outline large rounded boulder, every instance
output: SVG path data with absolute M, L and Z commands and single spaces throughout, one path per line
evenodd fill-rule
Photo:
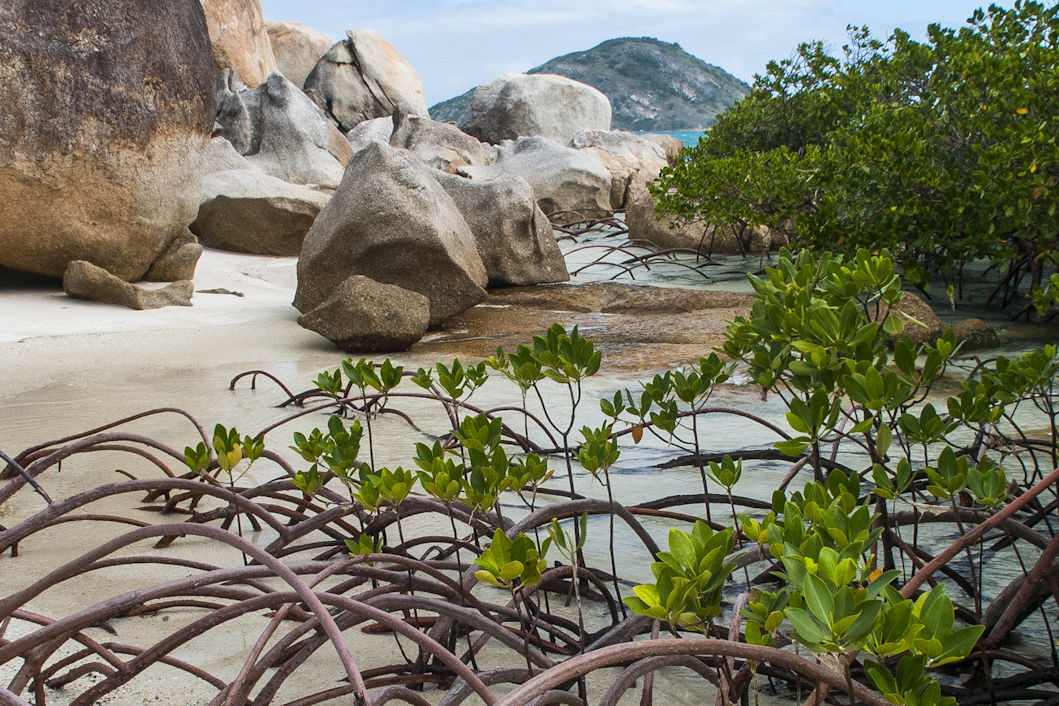
M 430 314 L 430 301 L 422 294 L 393 285 L 378 282 L 362 275 L 353 275 L 340 283 L 325 301 L 299 317 L 298 324 L 333 341 L 340 349 L 349 352 L 384 352 L 405 350 L 422 338 L 427 331 Z
M 326 35 L 297 22 L 276 22 L 265 19 L 265 24 L 279 72 L 300 89 L 304 84 L 305 80 L 321 57 L 333 46 L 334 40 Z
M 219 72 L 225 69 L 234 70 L 246 85 L 255 86 L 266 80 L 268 76 L 277 70 L 277 64 L 266 28 L 259 0 L 201 0 L 207 20 L 215 70 Z
M 564 145 L 568 144 L 579 130 L 609 130 L 611 121 L 611 103 L 605 95 L 589 85 L 561 76 L 550 74 L 505 74 L 475 88 L 467 117 L 461 126 L 464 131 L 480 140 L 495 144 L 525 136 L 541 136 Z
M 451 316 L 484 301 L 487 276 L 471 230 L 452 199 L 434 178 L 433 171 L 404 151 L 375 142 L 353 156 L 337 191 L 321 212 L 305 237 L 297 268 L 298 283 L 294 306 L 306 314 L 329 299 L 343 281 L 358 273 L 375 281 L 418 292 L 428 298 L 430 306 L 429 326 L 436 326 Z
M 395 111 L 429 118 L 422 82 L 417 72 L 380 34 L 369 30 L 348 30 L 346 39 L 335 44 L 319 61 L 305 80 L 304 90 L 338 125 L 343 132 L 347 132 L 363 121 L 392 115 Z
M 204 153 L 214 118 L 213 68 L 205 16 L 199 0 L 136 2 L 129 0 L 4 0 L 0 5 L 0 183 L 0 265 L 60 277 L 71 260 L 86 260 L 127 281 L 139 279 L 173 242 L 184 236 L 198 209 Z

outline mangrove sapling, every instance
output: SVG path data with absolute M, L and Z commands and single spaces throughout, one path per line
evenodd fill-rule
M 436 363 L 434 371 L 420 367 L 412 377 L 412 382 L 423 389 L 431 392 L 440 401 L 448 416 L 451 427 L 456 428 L 459 423 L 461 407 L 465 406 L 473 395 L 488 379 L 485 362 L 474 365 L 465 365 L 458 359 L 454 359 L 450 367 L 440 362 Z M 437 376 L 435 381 L 435 370 Z
M 522 601 L 520 591 L 526 587 L 540 583 L 542 573 L 547 567 L 546 556 L 551 539 L 546 540 L 540 552 L 536 546 L 524 533 L 519 533 L 511 540 L 502 529 L 496 528 L 490 545 L 473 561 L 483 567 L 474 573 L 479 581 L 507 589 L 510 594 L 513 606 L 516 610 L 521 628 L 528 637 L 531 632 L 530 620 L 523 618 Z M 527 652 L 525 656 L 527 673 L 533 675 L 533 667 Z
M 609 475 L 609 469 L 618 459 L 620 455 L 616 441 L 612 435 L 610 425 L 594 430 L 586 426 L 581 429 L 582 439 L 578 452 L 578 461 L 598 481 L 605 487 L 609 504 L 613 505 L 614 501 L 612 488 Z M 609 512 L 609 549 L 612 579 L 616 597 L 624 620 L 627 616 L 621 594 L 614 550 L 614 512 Z M 603 478 L 598 477 L 602 471 Z
M 584 380 L 598 373 L 602 358 L 601 353 L 595 350 L 593 342 L 581 336 L 576 325 L 568 333 L 560 324 L 553 324 L 544 335 L 534 336 L 532 350 L 526 347 L 519 347 L 514 355 L 509 355 L 512 360 L 512 368 L 519 377 L 525 374 L 538 399 L 545 418 L 551 427 L 559 434 L 571 497 L 577 497 L 574 479 L 570 435 L 576 424 L 577 411 L 582 399 Z M 569 412 L 563 420 L 553 413 L 553 407 L 545 402 L 540 386 L 545 378 L 565 387 L 569 398 Z M 580 603 L 578 601 L 578 617 L 582 641 L 584 638 L 584 623 Z M 578 535 L 580 527 L 575 523 L 575 545 L 582 546 L 584 541 Z M 577 564 L 574 564 L 573 584 L 578 586 Z
M 389 393 L 400 384 L 403 374 L 403 366 L 394 366 L 388 358 L 376 369 L 374 364 L 361 358 L 355 365 L 350 358 L 342 363 L 342 370 L 351 383 L 359 389 L 363 403 L 362 411 L 364 415 L 368 437 L 369 465 L 375 470 L 374 443 L 372 431 L 372 420 L 385 408 Z M 369 400 L 367 392 L 370 387 L 380 394 Z
M 260 458 L 264 448 L 264 439 L 256 439 L 249 436 L 241 437 L 235 427 L 228 429 L 218 423 L 215 427 L 212 448 L 201 442 L 194 447 L 185 447 L 184 456 L 186 464 L 194 473 L 201 475 L 208 473 L 212 465 L 214 455 L 216 465 L 225 474 L 229 490 L 236 492 L 236 483 L 244 477 L 256 461 Z M 241 513 L 233 507 L 238 536 L 243 536 Z M 255 531 L 261 530 L 254 517 L 250 516 L 250 520 Z M 221 527 L 226 529 L 232 518 L 227 518 Z M 244 465 L 240 464 L 244 459 L 248 462 Z M 248 561 L 244 554 L 244 563 Z

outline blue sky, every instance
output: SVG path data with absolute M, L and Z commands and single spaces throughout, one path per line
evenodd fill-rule
M 681 45 L 685 50 L 750 82 L 770 59 L 787 57 L 800 40 L 821 39 L 838 48 L 844 43 L 847 24 L 867 24 L 877 36 L 886 36 L 897 26 L 921 38 L 930 22 L 959 27 L 981 3 L 967 0 L 542 0 L 392 0 L 388 2 L 353 0 L 260 0 L 266 18 L 301 22 L 337 39 L 349 28 L 377 30 L 410 62 L 423 79 L 428 106 L 456 95 L 498 74 L 529 69 L 562 54 L 587 49 L 606 39 L 623 36 L 651 36 Z

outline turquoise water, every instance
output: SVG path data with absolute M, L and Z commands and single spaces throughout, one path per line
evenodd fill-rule
M 683 142 L 685 146 L 693 146 L 697 145 L 699 139 L 704 132 L 700 130 L 684 130 L 680 131 L 667 131 L 662 134 L 668 134 L 675 137 Z
M 680 140 L 686 146 L 694 146 L 698 144 L 698 140 L 703 134 L 703 130 L 679 130 L 675 131 L 651 131 L 655 134 L 664 134 L 673 136 Z M 644 131 L 640 131 L 636 134 L 649 134 Z

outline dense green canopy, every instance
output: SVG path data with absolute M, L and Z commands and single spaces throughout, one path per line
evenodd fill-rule
M 1045 283 L 1059 262 L 1057 115 L 1059 111 L 1059 8 L 1021 1 L 1011 9 L 979 10 L 959 31 L 931 25 L 926 42 L 917 42 L 898 29 L 885 43 L 872 38 L 866 28 L 850 28 L 851 40 L 840 57 L 830 56 L 820 42 L 801 44 L 793 58 L 770 63 L 747 97 L 722 116 L 679 165 L 665 171 L 654 188 L 662 211 L 678 222 L 701 220 L 740 234 L 764 224 L 801 245 L 823 249 L 889 248 L 912 281 L 922 283 L 928 270 L 954 278 L 970 260 L 989 259 L 1007 268 L 1011 290 Z

